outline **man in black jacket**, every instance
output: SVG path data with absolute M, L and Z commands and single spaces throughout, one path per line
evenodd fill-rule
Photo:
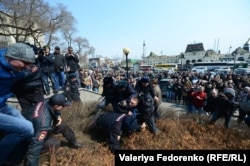
M 48 99 L 38 103 L 34 106 L 29 109 L 22 112 L 24 117 L 28 120 L 32 122 L 34 127 L 35 133 L 30 142 L 28 148 L 28 150 L 24 165 L 27 166 L 38 166 L 40 153 L 43 148 L 49 148 L 49 150 L 59 147 L 60 143 L 59 141 L 55 141 L 51 141 L 51 139 L 55 139 L 50 135 L 55 134 L 63 133 L 62 134 L 67 140 L 73 148 L 80 148 L 83 146 L 76 141 L 75 135 L 72 129 L 66 124 L 62 123 L 61 114 L 61 110 L 66 106 L 71 105 L 71 101 L 67 100 L 67 98 L 62 94 L 55 94 Z M 55 144 L 49 145 L 52 142 Z
M 54 53 L 53 53 L 55 57 L 55 83 L 56 89 L 62 89 L 63 91 L 64 87 L 64 86 L 66 79 L 65 69 L 67 64 L 66 60 L 64 55 L 60 53 L 60 47 L 58 46 L 57 45 L 54 49 Z
M 65 84 L 64 94 L 69 100 L 79 102 L 81 101 L 80 94 L 79 90 L 78 89 L 77 81 L 75 73 L 70 73 L 68 76 L 66 81 Z
M 79 58 L 77 54 L 75 54 L 73 49 L 70 45 L 70 47 L 68 47 L 68 53 L 65 54 L 65 56 L 67 64 L 67 72 L 70 73 L 75 73 L 76 75 L 78 86 L 79 88 L 81 84 L 81 83 L 79 75 L 79 68 L 80 70 L 79 62 Z
M 235 90 L 231 88 L 225 88 L 223 94 L 219 94 L 217 98 L 216 99 L 216 108 L 212 118 L 210 121 L 210 124 L 214 124 L 221 116 L 224 116 L 225 121 L 224 122 L 224 126 L 227 128 L 229 128 L 231 120 L 231 116 L 232 117 L 237 105 L 236 104 L 234 100 L 235 98 Z
M 111 103 L 114 110 L 116 104 L 115 101 L 115 84 L 113 79 L 112 76 L 106 76 L 105 78 L 104 76 L 103 83 L 103 90 L 101 95 L 102 97 L 95 110 L 93 113 L 94 114 L 101 111 L 102 110 L 109 104 Z
M 49 95 L 50 95 L 50 91 L 49 78 L 52 84 L 52 88 L 54 93 L 57 93 L 59 89 L 57 89 L 55 82 L 55 58 L 54 54 L 51 54 L 50 51 L 50 47 L 48 46 L 44 46 L 42 50 L 39 51 L 38 56 L 38 62 L 41 67 L 42 73 L 42 78 L 45 85 L 46 90 L 46 94 Z
M 113 108 L 114 112 L 118 112 L 117 105 L 120 102 L 124 100 L 126 100 L 132 97 L 133 97 L 137 96 L 137 92 L 135 90 L 132 86 L 131 84 L 127 83 L 127 81 L 123 80 L 118 81 L 117 83 L 114 87 L 114 92 L 115 98 L 114 98 L 115 100 Z
M 159 100 L 155 93 L 153 89 L 153 87 L 150 81 L 150 78 L 148 76 L 144 76 L 139 80 L 138 80 L 136 84 L 135 89 L 139 96 L 141 94 L 146 94 L 144 95 L 148 94 L 151 95 L 151 96 L 156 103 Z
M 37 71 L 34 72 L 27 75 L 22 79 L 18 81 L 13 85 L 12 90 L 16 97 L 21 107 L 21 110 L 24 111 L 31 107 L 33 105 L 44 100 L 44 89 L 42 79 L 42 75 L 41 70 L 39 66 L 37 66 Z

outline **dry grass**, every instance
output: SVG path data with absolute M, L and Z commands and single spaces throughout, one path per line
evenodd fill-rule
M 195 150 L 199 149 L 214 150 L 246 149 L 250 149 L 250 134 L 249 129 L 245 126 L 239 128 L 236 124 L 232 124 L 232 128 L 226 130 L 223 126 L 223 120 L 219 120 L 215 125 L 208 125 L 208 117 L 203 117 L 202 119 L 203 123 L 197 124 L 194 116 L 187 116 L 187 115 L 177 111 L 173 111 L 169 108 L 161 108 L 160 109 L 164 117 L 159 121 L 157 123 L 158 128 L 162 131 L 159 135 L 154 135 L 147 130 L 144 132 L 137 132 L 128 137 L 123 138 L 122 143 L 122 149 L 147 150 Z M 70 149 L 65 139 L 61 136 L 56 136 L 62 141 L 62 145 L 56 152 L 43 154 L 41 155 L 40 164 L 42 166 L 85 166 L 83 165 L 92 166 L 114 166 L 114 155 L 109 151 L 107 143 L 105 142 L 105 138 L 99 133 L 95 133 L 87 134 L 83 132 L 87 123 L 88 123 L 90 113 L 95 109 L 96 101 L 91 103 L 76 103 L 69 108 L 66 108 L 63 112 L 63 120 L 67 122 L 74 130 L 78 141 L 84 143 L 84 148 L 80 149 Z M 110 106 L 106 109 L 109 110 Z

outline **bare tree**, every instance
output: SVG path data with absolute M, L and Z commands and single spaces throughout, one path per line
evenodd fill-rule
M 43 0 L 1 0 L 0 7 L 0 35 L 13 37 L 16 42 L 20 41 L 25 42 L 27 41 L 27 38 L 33 38 L 34 44 L 41 44 L 39 39 L 46 35 L 47 43 L 48 45 L 54 40 L 56 32 L 66 25 L 69 27 L 73 27 L 75 20 L 71 13 L 72 12 L 67 11 L 65 6 L 59 4 L 55 7 L 51 6 Z
M 89 42 L 86 38 L 78 37 L 73 40 L 74 42 L 77 46 L 79 55 L 87 56 L 94 53 L 95 49 L 94 48 L 90 46 Z
M 75 43 L 76 43 L 78 50 L 77 52 L 80 54 L 82 53 L 83 49 L 88 48 L 89 48 L 89 43 L 87 39 L 80 37 L 78 37 L 73 40 L 74 42 Z
M 73 40 L 73 35 L 75 31 L 76 30 L 69 28 L 71 27 L 65 27 L 67 28 L 62 28 L 62 31 L 63 37 L 67 43 L 68 47 L 71 46 L 72 46 Z

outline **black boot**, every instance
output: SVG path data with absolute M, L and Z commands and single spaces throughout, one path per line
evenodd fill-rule
M 75 141 L 71 143 L 71 147 L 77 149 L 82 148 L 84 146 L 82 144 L 76 141 Z

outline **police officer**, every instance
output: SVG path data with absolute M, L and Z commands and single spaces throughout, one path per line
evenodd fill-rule
M 127 83 L 127 81 L 123 80 L 119 80 L 121 81 L 118 81 L 114 88 L 115 89 L 114 94 L 115 92 L 115 105 L 113 106 L 114 112 L 115 112 L 119 111 L 117 109 L 117 103 L 121 102 L 121 101 L 129 99 L 129 98 L 137 96 L 137 92 L 135 90 L 132 86 L 131 84 Z
M 126 133 L 130 131 L 139 131 L 144 130 L 146 126 L 145 123 L 139 124 L 136 117 L 137 115 L 137 111 L 136 107 L 139 101 L 137 97 L 133 97 L 129 99 L 124 101 L 123 101 L 118 104 L 119 106 L 119 113 L 117 112 L 107 112 L 100 114 L 96 114 L 97 117 L 93 117 L 93 118 L 88 125 L 86 130 L 89 131 L 94 130 L 92 129 L 97 129 L 98 132 L 101 133 L 107 134 L 107 137 L 110 149 L 113 154 L 115 151 L 120 149 L 120 140 L 122 136 Z
M 73 148 L 81 148 L 82 144 L 78 143 L 76 140 L 75 135 L 72 129 L 66 124 L 62 122 L 61 111 L 65 106 L 69 106 L 72 102 L 68 100 L 63 94 L 55 94 L 48 99 L 50 100 L 45 100 L 36 104 L 36 105 L 27 110 L 23 112 L 24 117 L 33 123 L 35 133 L 31 140 L 29 144 L 28 150 L 24 165 L 27 166 L 38 166 L 39 161 L 39 157 L 42 147 L 48 147 L 47 143 L 51 142 L 52 137 L 50 136 L 54 133 L 55 134 L 63 133 L 62 134 L 67 140 Z M 58 142 L 51 146 L 58 147 L 60 142 L 56 141 Z
M 151 84 L 150 79 L 148 76 L 144 76 L 138 81 L 137 82 L 135 88 L 136 92 L 139 94 L 147 94 L 151 95 L 151 96 L 155 102 L 159 102 L 157 101 L 159 100 L 155 93 L 153 89 L 153 85 Z
M 101 111 L 102 110 L 109 104 L 111 103 L 114 109 L 115 103 L 115 88 L 114 88 L 115 86 L 113 78 L 110 76 L 106 76 L 108 77 L 104 77 L 103 82 L 103 90 L 101 95 L 102 97 L 95 110 L 93 113 L 94 114 Z
M 76 75 L 75 73 L 70 73 L 68 76 L 68 77 L 65 83 L 64 94 L 69 100 L 73 101 L 77 101 L 77 102 L 81 101 L 80 94 L 78 89 L 78 85 Z

